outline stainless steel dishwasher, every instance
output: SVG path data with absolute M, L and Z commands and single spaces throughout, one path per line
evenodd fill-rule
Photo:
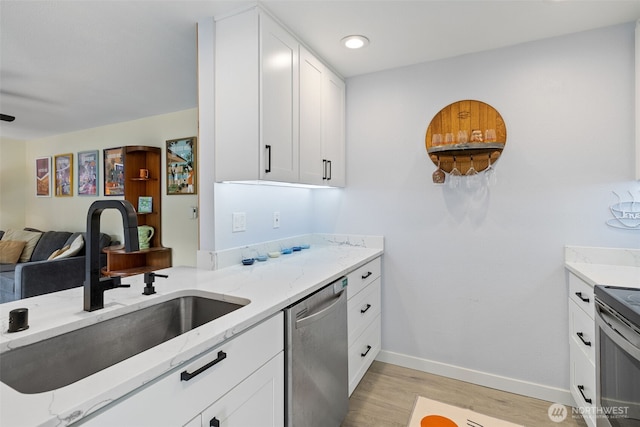
M 346 277 L 343 277 L 293 305 L 285 309 L 286 335 L 285 339 L 286 377 L 286 426 L 291 427 L 338 427 L 346 416 L 348 408 L 348 362 Z

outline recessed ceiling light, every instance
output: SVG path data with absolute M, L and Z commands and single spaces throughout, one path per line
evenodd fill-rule
M 344 37 L 341 41 L 344 46 L 350 49 L 357 49 L 365 47 L 369 44 L 369 40 L 367 37 L 360 35 L 349 35 L 351 36 Z

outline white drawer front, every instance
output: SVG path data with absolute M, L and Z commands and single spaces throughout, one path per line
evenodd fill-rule
M 380 315 L 381 309 L 381 279 L 379 278 L 348 301 L 348 328 L 349 344 L 353 343 L 376 316 Z
M 373 321 L 354 343 L 349 348 L 349 359 L 348 363 L 349 377 L 349 396 L 351 394 L 364 375 L 367 370 L 379 352 L 381 347 L 381 317 L 377 316 Z
M 595 364 L 595 321 L 590 317 L 571 299 L 569 303 L 570 329 L 570 335 L 576 343 L 580 349 L 586 353 L 591 363 Z
M 570 389 L 576 403 L 576 407 L 583 408 L 584 419 L 590 427 L 595 427 L 595 417 L 596 381 L 595 368 L 594 364 L 590 362 L 586 354 L 579 349 L 578 345 L 574 340 L 570 340 Z
M 183 425 L 193 419 L 194 415 L 201 412 L 269 360 L 284 349 L 284 326 L 283 313 L 279 314 L 223 343 L 193 362 L 183 365 L 177 370 L 170 372 L 157 381 L 106 408 L 105 412 L 88 421 L 85 425 L 109 427 L 122 424 L 125 419 L 128 425 L 143 426 L 169 425 L 176 426 Z M 226 354 L 225 358 L 188 381 L 181 380 L 181 373 L 185 371 L 192 373 L 218 358 L 220 350 Z
M 586 283 L 570 272 L 569 277 L 569 297 L 593 319 L 594 315 L 594 289 Z
M 360 267 L 347 275 L 348 279 L 347 295 L 348 299 L 352 298 L 359 292 L 381 275 L 381 258 L 377 258 Z

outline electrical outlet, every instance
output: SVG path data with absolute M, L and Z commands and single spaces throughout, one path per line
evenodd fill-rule
M 232 232 L 239 232 L 246 231 L 246 213 L 244 212 L 234 212 L 232 215 Z
M 280 212 L 276 211 L 277 212 L 273 212 L 273 228 L 279 228 L 280 226 Z

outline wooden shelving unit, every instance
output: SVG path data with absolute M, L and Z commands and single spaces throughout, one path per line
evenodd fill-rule
M 172 257 L 171 248 L 167 248 L 162 245 L 161 190 L 161 157 L 162 151 L 159 147 L 141 146 L 125 146 L 124 151 L 124 198 L 131 203 L 137 210 L 139 197 L 144 196 L 152 197 L 152 211 L 148 213 L 137 213 L 138 225 L 147 225 L 153 227 L 155 231 L 150 243 L 150 248 L 126 254 L 123 247 L 111 247 L 104 250 L 107 255 L 107 264 L 102 273 L 111 276 L 125 276 L 137 274 L 169 267 L 172 265 Z M 139 173 L 142 168 L 148 170 L 148 177 L 142 178 Z
M 492 165 L 499 158 L 505 146 L 507 135 L 505 123 L 499 112 L 489 105 L 483 102 L 474 100 L 463 100 L 451 104 L 440 110 L 432 120 L 425 135 L 425 146 L 428 154 L 433 163 L 445 172 L 451 172 L 455 161 L 458 170 L 464 175 L 473 162 L 474 170 L 481 171 L 487 168 L 490 160 Z M 473 130 L 478 130 L 484 133 L 488 128 L 495 131 L 495 141 L 472 142 L 470 138 Z M 465 131 L 470 142 L 460 143 L 453 141 L 449 143 L 444 141 L 445 135 L 450 133 L 455 139 L 459 131 Z M 440 145 L 433 145 L 433 137 L 436 133 L 444 139 Z

